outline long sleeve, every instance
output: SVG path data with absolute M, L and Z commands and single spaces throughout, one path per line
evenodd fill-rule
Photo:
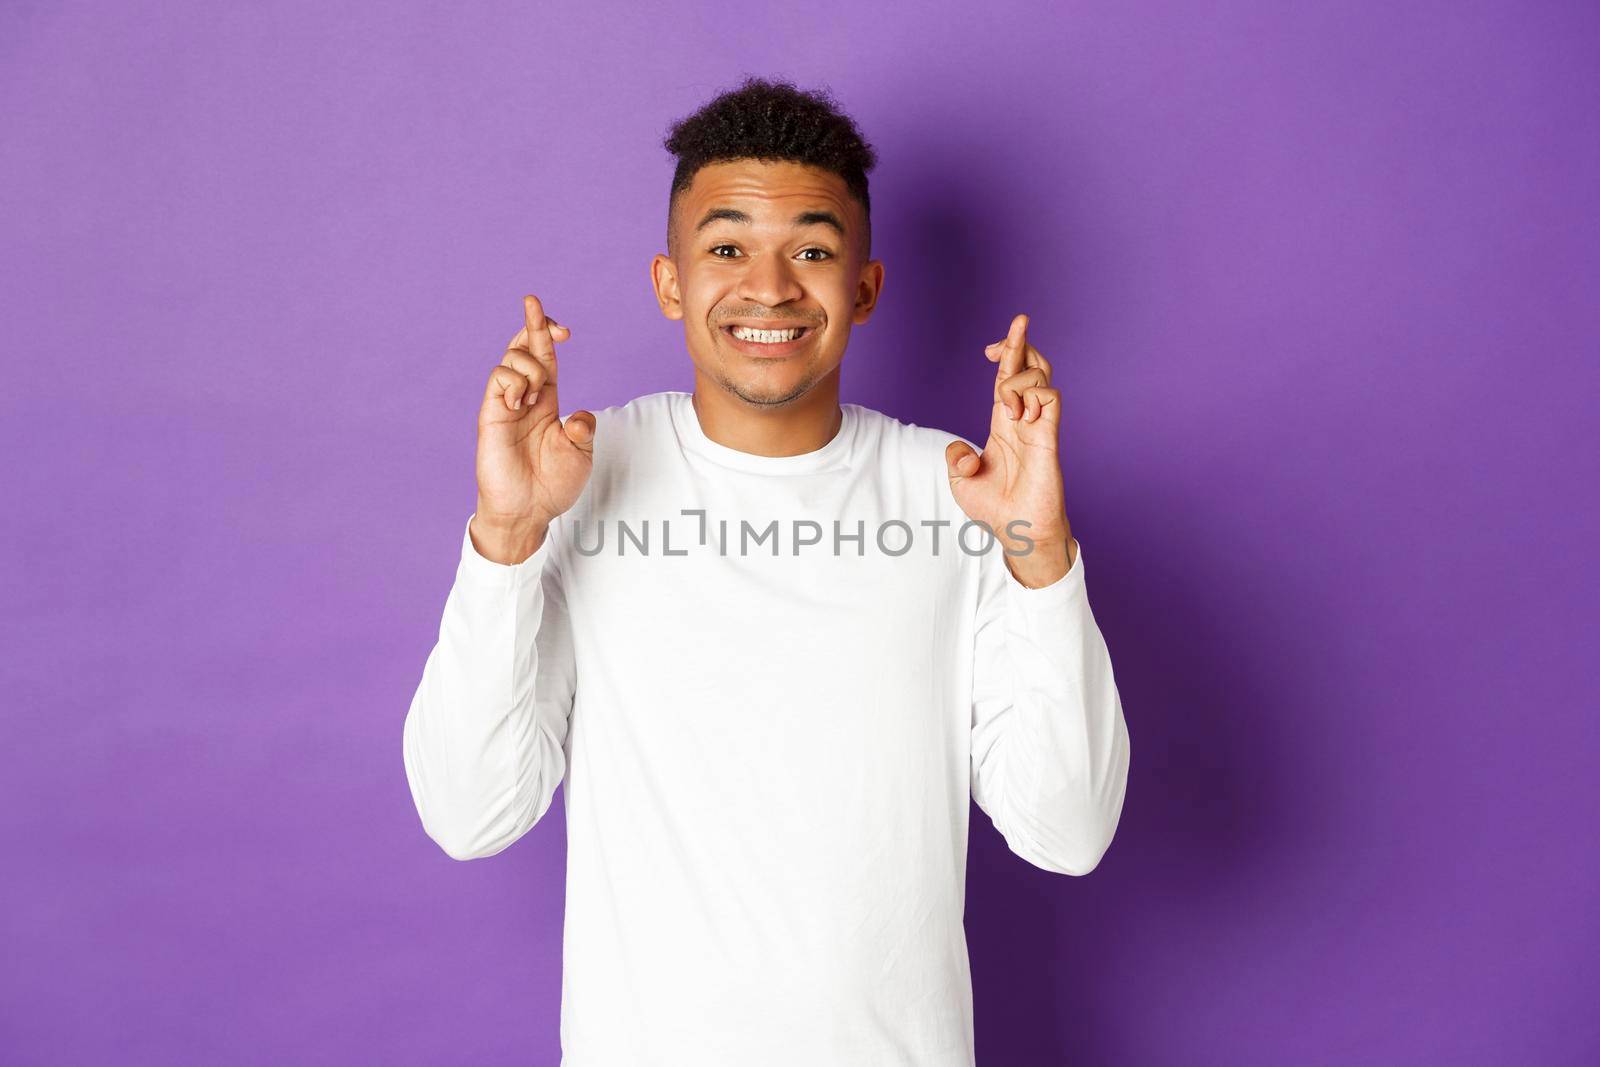
M 454 583 L 446 600 L 437 642 L 429 655 L 403 727 L 403 765 L 424 831 L 453 859 L 464 860 L 493 856 L 525 834 L 545 813 L 566 770 L 565 742 L 576 687 L 570 626 L 559 566 L 549 563 L 554 525 L 532 557 L 517 565 L 498 564 L 480 555 L 471 543 L 469 518 Z
M 1068 573 L 1049 586 L 1033 590 L 1016 581 L 998 550 L 982 555 L 973 666 L 972 795 L 1015 853 L 1033 865 L 1057 873 L 1083 876 L 1095 868 L 1110 844 L 1120 818 L 1129 767 L 1130 742 L 1106 644 L 1091 611 L 1084 582 L 1082 545 Z

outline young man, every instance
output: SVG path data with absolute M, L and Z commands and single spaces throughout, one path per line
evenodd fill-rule
M 679 159 L 670 197 L 667 254 L 653 257 L 651 275 L 662 313 L 683 323 L 696 387 L 560 418 L 556 347 L 574 332 L 527 296 L 524 325 L 490 375 L 478 419 L 477 498 L 438 635 L 404 725 L 404 766 L 425 832 L 456 860 L 494 856 L 530 830 L 564 780 L 568 847 L 561 1038 L 564 1067 L 662 1064 L 701 1067 L 971 1067 L 974 1061 L 971 987 L 963 921 L 970 795 L 1023 859 L 1046 870 L 1081 876 L 1097 866 L 1122 813 L 1130 745 L 1107 649 L 1086 599 L 1083 552 L 1069 531 L 1058 452 L 1061 398 L 1020 314 L 985 355 L 997 365 L 989 436 L 981 454 L 962 438 L 839 401 L 840 368 L 852 327 L 868 322 L 884 276 L 871 254 L 867 181 L 875 153 L 826 95 L 750 78 L 674 127 L 666 145 Z

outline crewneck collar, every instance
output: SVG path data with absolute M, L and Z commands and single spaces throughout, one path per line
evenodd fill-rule
M 851 450 L 858 422 L 854 404 L 841 404 L 842 422 L 834 437 L 819 449 L 797 455 L 773 457 L 744 452 L 716 442 L 705 434 L 693 405 L 691 392 L 670 391 L 670 410 L 676 433 L 685 448 L 724 466 L 747 472 L 776 475 L 809 474 L 843 465 Z

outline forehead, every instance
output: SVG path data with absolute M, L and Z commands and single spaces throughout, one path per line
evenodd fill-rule
M 856 224 L 854 201 L 843 179 L 832 171 L 787 161 L 738 160 L 708 164 L 697 171 L 689 187 L 682 193 L 681 221 L 691 227 L 697 224 L 708 210 L 721 207 L 735 207 L 750 215 L 756 224 L 781 222 L 786 225 L 794 215 L 807 210 L 831 210 L 852 229 Z

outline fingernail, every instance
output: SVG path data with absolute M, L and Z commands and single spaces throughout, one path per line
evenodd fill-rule
M 513 409 L 519 409 L 522 405 L 522 400 L 519 396 L 513 403 Z

